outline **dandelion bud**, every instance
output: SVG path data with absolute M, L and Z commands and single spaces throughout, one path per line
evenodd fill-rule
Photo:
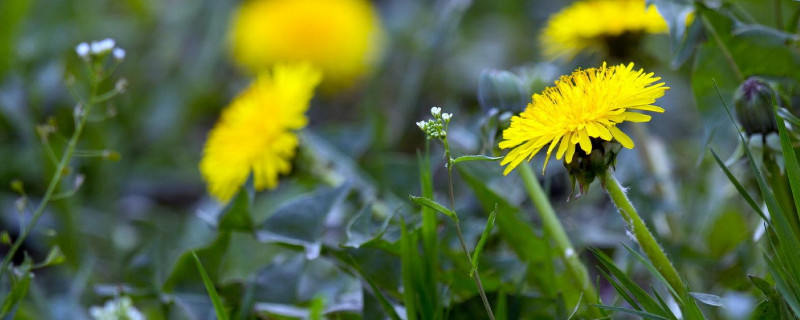
M 125 51 L 124 49 L 120 48 L 114 48 L 112 52 L 113 57 L 118 61 L 122 61 L 125 57 L 126 52 Z
M 82 42 L 76 46 L 75 50 L 79 57 L 80 57 L 84 59 L 88 59 L 88 55 L 90 51 L 90 47 L 88 43 Z
M 519 77 L 512 73 L 504 70 L 486 69 L 480 74 L 478 85 L 478 97 L 480 106 L 484 110 L 488 110 L 495 108 L 504 111 L 511 111 L 518 112 L 524 110 L 527 104 L 529 97 L 523 85 L 523 81 Z
M 759 133 L 765 135 L 770 133 L 777 132 L 777 125 L 774 113 L 772 97 L 773 93 L 772 88 L 763 80 L 757 77 L 750 77 L 736 90 L 734 102 L 736 110 L 737 119 L 741 124 L 745 132 L 750 135 Z

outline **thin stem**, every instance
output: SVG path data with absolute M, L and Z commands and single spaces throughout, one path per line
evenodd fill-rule
M 567 270 L 571 278 L 576 280 L 582 293 L 588 304 L 599 304 L 599 299 L 596 291 L 590 279 L 589 274 L 573 247 L 548 198 L 541 186 L 533 171 L 528 164 L 524 163 L 519 168 L 521 177 L 531 199 L 536 207 L 542 221 L 543 227 L 545 231 L 554 241 L 559 257 L 563 260 Z M 601 311 L 595 308 L 589 308 L 589 311 L 596 317 L 602 317 Z
M 465 254 L 469 266 L 475 270 L 471 274 L 476 284 L 485 309 L 490 319 L 495 320 L 492 309 L 489 303 L 478 272 L 476 268 L 474 268 L 471 258 L 471 254 L 468 249 L 465 242 L 460 228 L 460 224 L 456 216 L 454 222 L 461 247 Z M 450 204 L 451 209 L 455 214 L 456 210 L 454 200 L 453 181 L 452 174 L 453 160 L 450 153 L 448 141 L 445 136 L 442 140 L 444 144 L 446 163 L 447 163 L 448 181 Z
M 783 25 L 783 21 L 781 4 L 781 0 L 774 0 L 774 11 L 776 23 L 776 26 L 778 30 L 782 30 L 784 28 Z
M 701 15 L 702 22 L 708 31 L 710 32 L 716 43 L 722 52 L 724 57 L 737 77 L 740 82 L 744 82 L 744 76 L 741 70 L 735 61 L 732 54 L 722 40 L 715 28 L 706 17 Z
M 655 267 L 664 278 L 681 298 L 688 295 L 688 291 L 677 271 L 669 260 L 665 253 L 636 211 L 619 182 L 611 172 L 606 172 L 602 177 L 602 181 L 610 197 L 617 207 L 621 215 L 628 225 L 640 246 Z
M 93 103 L 93 99 L 96 94 L 97 86 L 96 81 L 92 81 L 92 86 L 89 104 L 79 106 L 84 109 L 80 115 L 73 133 L 57 166 L 54 174 L 42 199 L 34 212 L 30 221 L 14 242 L 0 264 L 0 280 L 6 274 L 3 272 L 8 266 L 19 248 L 35 226 L 42 215 L 47 205 L 52 199 L 63 177 L 65 171 L 73 155 L 90 113 Z

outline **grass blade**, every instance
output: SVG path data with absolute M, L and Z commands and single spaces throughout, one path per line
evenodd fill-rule
M 747 202 L 755 212 L 759 214 L 763 220 L 769 223 L 769 220 L 756 202 L 744 188 L 735 176 L 732 174 L 713 149 L 710 150 L 715 160 L 719 166 L 740 194 Z
M 223 304 L 214 286 L 196 253 L 193 251 L 192 253 L 203 282 L 209 295 L 213 305 L 218 320 L 229 320 L 228 316 Z

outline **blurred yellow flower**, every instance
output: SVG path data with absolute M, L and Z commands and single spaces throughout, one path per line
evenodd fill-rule
M 662 108 L 652 105 L 668 88 L 662 83 L 654 83 L 661 79 L 641 70 L 633 71 L 633 63 L 607 67 L 605 63 L 601 67 L 575 71 L 569 76 L 563 76 L 555 82 L 555 86 L 546 88 L 542 94 L 534 94 L 531 102 L 520 115 L 512 117 L 510 127 L 503 131 L 503 141 L 498 145 L 502 149 L 514 148 L 502 159 L 501 165 L 508 165 L 503 174 L 507 174 L 524 160 L 533 158 L 541 149 L 549 144 L 545 161 L 545 168 L 555 147 L 559 145 L 555 159 L 560 159 L 566 155 L 565 162 L 570 164 L 578 146 L 587 154 L 591 154 L 592 146 L 591 138 L 599 138 L 606 141 L 617 140 L 622 146 L 630 149 L 634 147 L 633 141 L 615 125 L 625 121 L 636 122 L 648 122 L 652 116 L 630 111 L 635 110 L 663 112 Z
M 610 40 L 627 34 L 664 33 L 668 31 L 667 24 L 658 12 L 654 5 L 646 6 L 644 0 L 588 0 L 575 3 L 552 16 L 549 20 L 541 36 L 540 40 L 545 56 L 551 59 L 562 58 L 571 59 L 580 52 L 586 50 L 599 50 Z
M 209 134 L 199 167 L 211 194 L 220 201 L 227 202 L 247 180 L 252 169 L 255 189 L 275 188 L 278 182 L 278 175 L 287 173 L 291 170 L 290 160 L 294 155 L 298 140 L 294 131 L 305 126 L 307 122 L 305 114 L 314 90 L 321 80 L 321 73 L 308 64 L 298 65 L 277 65 L 268 73 L 263 73 L 222 112 L 221 118 Z
M 233 58 L 241 65 L 254 72 L 265 69 L 277 62 L 309 62 L 322 71 L 325 79 L 325 85 L 346 86 L 370 69 L 379 56 L 383 33 L 379 17 L 367 0 L 251 0 L 243 3 L 234 16 L 231 34 Z

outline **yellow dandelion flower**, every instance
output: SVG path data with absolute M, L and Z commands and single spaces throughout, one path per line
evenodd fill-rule
M 380 45 L 383 33 L 379 17 L 367 0 L 252 0 L 244 2 L 235 14 L 231 31 L 232 52 L 234 59 L 242 66 L 254 72 L 265 69 L 277 62 L 310 62 L 324 73 L 326 85 L 334 84 L 345 86 L 369 70 L 379 57 Z
M 291 168 L 290 161 L 294 155 L 298 140 L 294 131 L 305 126 L 308 121 L 304 114 L 308 108 L 314 89 L 321 81 L 321 73 L 308 64 L 299 65 L 276 65 L 270 73 L 263 73 L 223 111 L 220 120 L 210 132 L 207 140 L 199 167 L 211 194 L 222 202 L 227 202 L 247 180 L 252 170 L 256 190 L 276 187 L 279 174 L 287 174 Z
M 663 112 L 663 108 L 652 105 L 668 88 L 662 83 L 654 83 L 662 79 L 651 73 L 645 73 L 642 69 L 633 71 L 633 63 L 607 67 L 605 63 L 601 67 L 575 71 L 569 76 L 563 76 L 555 82 L 555 86 L 546 88 L 542 94 L 534 94 L 526 109 L 518 116 L 512 117 L 510 127 L 503 131 L 503 141 L 498 145 L 502 149 L 513 148 L 502 160 L 501 165 L 508 165 L 503 174 L 507 174 L 524 160 L 529 160 L 548 144 L 545 167 L 557 144 L 556 160 L 565 157 L 565 163 L 571 163 L 578 146 L 588 155 L 592 151 L 592 138 L 597 138 L 607 141 L 616 140 L 624 147 L 630 149 L 634 147 L 633 141 L 616 126 L 625 121 L 636 122 L 648 122 L 652 116 L 630 111 L 637 110 Z
M 654 5 L 646 6 L 644 0 L 590 0 L 577 2 L 552 16 L 549 20 L 542 34 L 540 40 L 545 56 L 552 59 L 563 58 L 571 59 L 580 52 L 586 50 L 599 50 L 609 41 L 627 34 L 664 33 L 668 31 L 667 24 L 657 11 Z

